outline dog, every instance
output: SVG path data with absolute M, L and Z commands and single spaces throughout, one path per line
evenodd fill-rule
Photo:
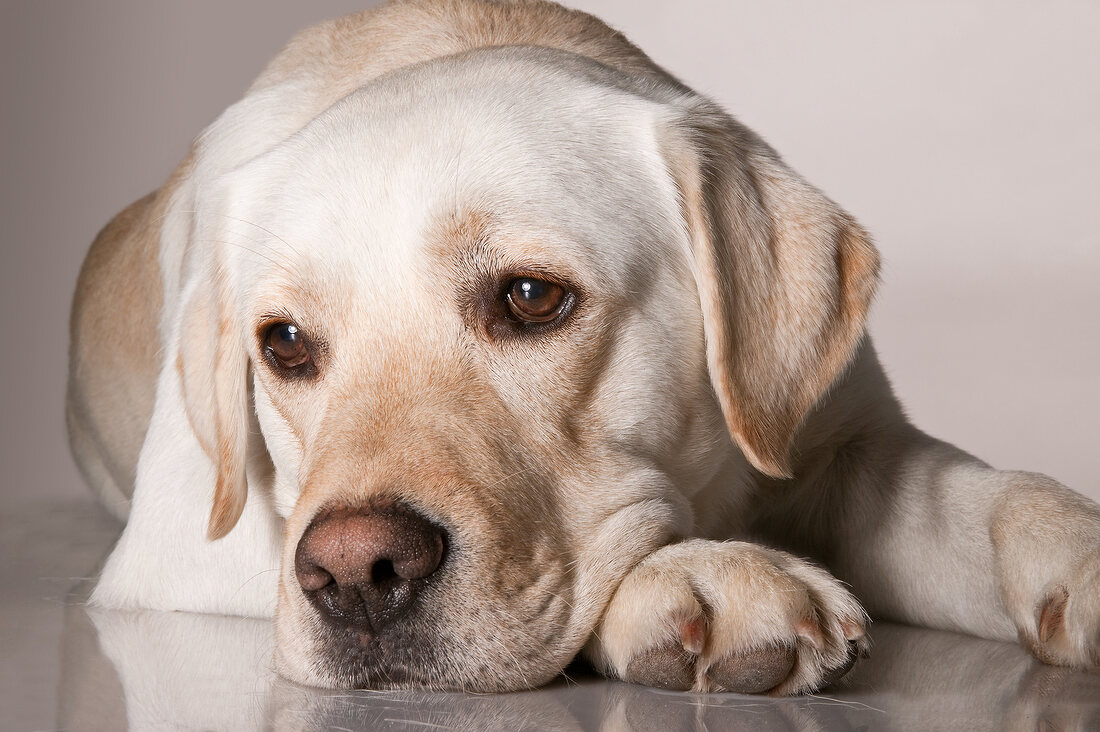
M 88 483 L 127 524 L 91 596 L 95 605 L 275 618 L 276 670 L 291 681 L 317 686 L 502 691 L 541 686 L 580 653 L 607 676 L 665 688 L 785 695 L 810 692 L 836 681 L 869 649 L 868 615 L 1021 643 L 1045 663 L 1100 670 L 1100 506 L 1040 474 L 999 471 L 908 424 L 864 327 L 880 268 L 876 248 L 855 219 L 792 171 L 762 139 L 661 69 L 625 38 L 591 16 L 540 0 L 405 0 L 313 27 L 293 38 L 246 93 L 203 133 L 163 187 L 121 212 L 95 239 L 80 275 L 73 308 L 67 419 L 73 452 Z

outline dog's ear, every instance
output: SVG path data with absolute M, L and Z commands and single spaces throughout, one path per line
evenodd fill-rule
M 731 435 L 757 470 L 774 477 L 791 477 L 790 444 L 804 417 L 848 364 L 863 334 L 865 317 L 877 282 L 879 258 L 868 236 L 848 214 L 789 169 L 767 144 L 716 107 L 702 102 L 675 120 L 663 142 L 669 167 L 679 189 L 680 201 L 691 244 L 691 258 L 703 314 L 708 369 Z
M 201 446 L 214 464 L 215 478 L 213 501 L 207 532 L 208 538 L 214 540 L 223 537 L 235 526 L 243 511 L 247 496 L 246 463 L 248 432 L 248 358 L 236 324 L 223 268 L 217 267 L 217 273 L 209 277 L 197 278 L 184 304 L 180 323 L 177 367 L 186 411 L 191 425 Z

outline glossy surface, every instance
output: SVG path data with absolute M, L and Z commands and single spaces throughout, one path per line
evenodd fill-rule
M 883 624 L 873 626 L 874 651 L 840 685 L 812 698 L 775 699 L 727 694 L 701 695 L 662 691 L 601 679 L 580 668 L 570 668 L 570 676 L 537 691 L 498 695 L 410 692 L 333 691 L 304 688 L 278 679 L 271 669 L 271 623 L 248 619 L 178 613 L 89 611 L 78 601 L 87 586 L 86 578 L 110 548 L 119 528 L 89 501 L 25 501 L 5 504 L 0 525 L 2 655 L 0 699 L 5 729 L 183 729 L 546 730 L 1100 730 L 1100 676 L 1043 666 L 1015 646 L 955 634 Z
M 565 302 L 566 292 L 562 287 L 554 283 L 533 278 L 521 278 L 513 281 L 507 294 L 507 302 L 514 315 L 519 319 L 532 322 L 547 322 L 557 317 Z
M 309 358 L 308 351 L 297 326 L 291 323 L 280 323 L 270 329 L 267 338 L 267 345 L 278 364 L 282 367 L 288 369 L 293 368 L 305 363 Z

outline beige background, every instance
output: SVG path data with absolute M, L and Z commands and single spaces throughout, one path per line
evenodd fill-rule
M 576 5 L 604 17 L 690 85 L 712 96 L 771 141 L 797 169 L 852 212 L 874 233 L 886 260 L 885 278 L 870 328 L 897 389 L 918 424 L 999 466 L 1044 471 L 1099 499 L 1096 461 L 1100 405 L 1100 144 L 1100 4 L 1090 0 L 1035 3 L 987 0 L 968 2 L 641 2 L 637 0 L 576 0 Z M 234 99 L 291 33 L 309 22 L 360 7 L 363 2 L 156 2 L 125 0 L 68 3 L 26 0 L 0 8 L 0 104 L 3 113 L 0 156 L 0 273 L 3 505 L 14 496 L 77 496 L 84 492 L 65 445 L 62 416 L 68 306 L 80 261 L 93 235 L 118 209 L 158 185 L 184 153 L 190 139 Z

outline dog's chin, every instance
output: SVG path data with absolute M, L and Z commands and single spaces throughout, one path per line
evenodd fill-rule
M 323 626 L 315 630 L 312 645 L 315 651 L 305 656 L 291 658 L 281 645 L 276 649 L 275 668 L 280 675 L 291 681 L 308 686 L 338 689 L 402 690 L 416 689 L 489 693 L 523 690 L 543 685 L 559 674 L 572 656 L 561 662 L 550 659 L 543 663 L 521 667 L 502 649 L 499 655 L 477 653 L 475 649 L 448 649 L 445 644 L 431 641 L 417 632 L 390 632 L 376 637 L 352 629 Z
M 375 635 L 352 628 L 322 627 L 316 634 L 316 645 L 325 686 L 341 688 L 389 689 L 426 688 L 435 689 L 450 688 L 454 686 L 444 663 L 440 662 L 436 648 L 416 632 L 388 632 L 383 635 Z

